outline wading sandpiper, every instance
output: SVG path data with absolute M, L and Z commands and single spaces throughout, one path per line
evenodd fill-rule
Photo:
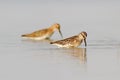
M 36 31 L 32 32 L 32 33 L 20 35 L 24 38 L 36 40 L 39 40 L 48 39 L 52 36 L 55 31 L 58 30 L 59 34 L 60 32 L 61 37 L 63 37 L 60 29 L 60 24 L 56 23 L 54 24 L 48 28 L 43 29 Z
M 87 33 L 84 31 L 79 34 L 65 39 L 52 42 L 49 43 L 51 44 L 59 46 L 57 47 L 70 48 L 77 47 L 84 41 L 86 47 L 87 45 L 86 40 L 87 36 Z

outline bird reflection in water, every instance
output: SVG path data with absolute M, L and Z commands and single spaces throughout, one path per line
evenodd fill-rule
M 79 62 L 85 64 L 87 61 L 86 52 L 86 48 L 72 48 L 70 49 L 66 49 L 65 52 L 79 59 L 81 61 Z
M 73 56 L 78 57 L 82 63 L 86 63 L 87 60 L 86 55 L 86 48 L 76 48 L 73 53 Z

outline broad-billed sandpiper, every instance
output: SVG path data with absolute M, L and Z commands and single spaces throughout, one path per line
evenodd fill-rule
M 88 34 L 84 31 L 79 34 L 65 39 L 52 42 L 50 42 L 50 44 L 57 45 L 59 47 L 68 48 L 77 47 L 84 41 L 86 47 L 87 45 L 86 41 L 87 35 Z

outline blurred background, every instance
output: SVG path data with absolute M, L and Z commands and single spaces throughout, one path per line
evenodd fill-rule
M 80 33 L 82 31 L 86 31 L 88 34 L 88 41 L 91 40 L 112 40 L 119 41 L 120 39 L 119 37 L 120 31 L 119 32 L 120 26 L 120 1 L 118 0 L 4 0 L 0 1 L 0 29 L 0 35 L 2 36 L 7 35 L 5 36 L 11 35 L 11 36 L 15 35 L 16 36 L 20 36 L 21 34 L 37 30 L 43 28 L 48 27 L 55 23 L 57 23 L 61 24 L 61 27 L 64 38 Z M 58 37 L 56 36 L 54 35 L 54 38 Z

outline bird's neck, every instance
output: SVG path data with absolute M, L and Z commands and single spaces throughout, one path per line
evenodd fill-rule
M 54 26 L 52 26 L 48 28 L 50 29 L 50 30 L 54 32 L 56 29 L 55 30 Z

